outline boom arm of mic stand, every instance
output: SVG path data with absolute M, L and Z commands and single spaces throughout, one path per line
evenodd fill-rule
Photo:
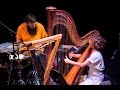
M 2 25 L 8 29 L 10 31 L 16 35 L 18 34 L 16 33 L 11 29 L 4 24 L 0 21 L 1 25 Z

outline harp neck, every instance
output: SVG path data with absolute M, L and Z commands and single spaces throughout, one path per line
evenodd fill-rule
M 86 44 L 88 41 L 89 36 L 93 34 L 99 34 L 99 31 L 95 30 L 90 31 L 90 32 L 85 35 L 81 37 L 79 35 L 77 31 L 78 31 L 76 27 L 75 23 L 72 16 L 68 13 L 65 11 L 61 10 L 57 10 L 57 8 L 55 7 L 49 6 L 51 7 L 47 7 L 46 9 L 48 14 L 47 13 L 48 29 L 47 27 L 48 31 L 48 35 L 53 35 L 53 31 L 55 26 L 58 25 L 64 25 L 62 26 L 66 27 L 67 30 L 71 40 L 72 41 L 74 45 L 78 46 L 82 46 Z

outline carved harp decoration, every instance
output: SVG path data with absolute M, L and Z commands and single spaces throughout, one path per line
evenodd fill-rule
M 88 40 L 87 40 L 90 35 L 95 34 L 99 34 L 99 31 L 95 30 L 91 31 L 82 37 L 79 37 L 79 34 L 78 34 L 76 26 L 74 21 L 71 15 L 65 11 L 61 10 L 57 10 L 55 7 L 49 6 L 51 7 L 46 7 L 46 9 L 48 13 L 48 21 L 47 19 L 48 23 L 48 27 L 47 30 L 48 28 L 48 33 L 49 35 L 53 35 L 53 32 L 55 25 L 60 24 L 64 25 L 68 31 L 68 33 L 70 37 L 71 41 L 72 39 L 73 44 L 75 44 L 77 46 L 82 46 L 86 44 Z

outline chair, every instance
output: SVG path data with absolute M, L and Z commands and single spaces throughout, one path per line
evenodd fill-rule
M 104 79 L 100 85 L 115 85 L 115 83 L 112 79 L 111 77 L 106 74 L 104 74 Z

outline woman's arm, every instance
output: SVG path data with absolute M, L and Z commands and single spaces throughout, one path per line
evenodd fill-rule
M 78 58 L 82 55 L 80 54 L 75 54 L 72 52 L 69 53 L 69 56 L 70 60 L 72 57 L 77 58 Z
M 89 65 L 90 63 L 91 62 L 87 60 L 82 63 L 78 62 L 72 61 L 69 59 L 68 59 L 67 55 L 65 59 L 64 58 L 65 63 L 67 63 L 81 67 L 84 67 Z

